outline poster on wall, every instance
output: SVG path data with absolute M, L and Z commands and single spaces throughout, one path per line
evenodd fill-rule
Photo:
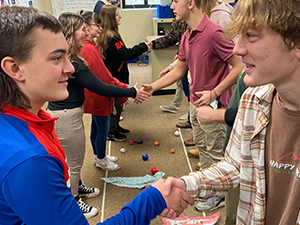
M 121 5 L 120 0 L 111 0 L 111 2 L 110 0 L 111 4 L 117 6 L 119 8 L 121 8 Z
M 52 10 L 54 16 L 57 17 L 62 13 L 65 12 L 70 12 L 77 13 L 77 11 L 82 10 L 94 11 L 93 10 L 95 5 L 97 1 L 98 0 L 51 0 Z

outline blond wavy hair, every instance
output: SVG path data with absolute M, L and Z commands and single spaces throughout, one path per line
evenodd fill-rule
M 235 6 L 233 11 L 231 15 L 232 21 L 229 25 L 225 31 L 225 36 L 230 40 L 237 35 L 244 34 L 250 29 L 261 30 L 264 28 L 268 28 L 276 32 L 282 36 L 285 44 L 290 50 L 295 47 L 300 45 L 300 0 L 240 0 Z

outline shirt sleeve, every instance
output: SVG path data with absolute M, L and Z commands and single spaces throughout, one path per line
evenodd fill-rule
M 153 219 L 158 215 L 167 207 L 164 199 L 160 192 L 154 187 L 151 186 L 145 190 L 144 190 L 137 195 L 132 201 L 125 205 L 119 213 L 112 217 L 106 220 L 102 223 L 98 223 L 97 225 L 139 225 L 143 224 L 144 225 L 149 225 L 152 218 Z
M 178 60 L 181 61 L 186 61 L 185 51 L 184 50 L 185 42 L 187 41 L 186 34 L 185 32 L 182 37 L 180 47 L 179 45 Z
M 232 127 L 234 123 L 235 119 L 238 109 L 237 107 L 235 108 L 230 108 L 226 109 L 224 117 L 225 117 L 225 121 L 227 125 Z
M 155 49 L 160 49 L 169 47 L 174 45 L 180 41 L 182 33 L 181 35 L 179 28 L 179 24 L 180 22 L 176 20 L 174 20 L 171 25 L 171 27 L 170 32 L 166 35 L 164 36 L 159 38 L 152 41 L 153 47 Z
M 95 93 L 103 96 L 112 97 L 130 97 L 135 98 L 136 94 L 136 90 L 134 87 L 128 88 L 119 87 L 114 85 L 107 84 L 103 82 L 99 79 L 91 72 L 87 66 L 79 64 L 80 63 L 74 62 L 72 63 L 77 72 L 74 78 L 76 82 L 80 84 L 85 88 Z
M 108 39 L 108 43 L 109 47 L 108 47 L 107 51 L 110 51 L 110 54 L 115 56 L 115 57 L 120 59 L 123 60 L 131 60 L 136 58 L 144 52 L 145 52 L 149 49 L 148 48 L 147 44 L 143 43 L 139 43 L 139 44 L 134 46 L 131 48 L 127 48 L 121 39 L 116 37 L 115 37 Z
M 223 32 L 220 30 L 218 30 L 214 33 L 213 38 L 213 43 L 212 45 L 217 55 L 218 55 L 225 61 L 230 58 L 233 54 L 233 49 L 235 45 L 232 41 L 228 41 L 224 39 Z
M 46 155 L 44 156 L 35 156 L 23 162 L 14 168 L 8 175 L 4 181 L 3 186 L 3 191 L 5 200 L 17 215 L 25 224 L 36 225 L 58 225 L 62 224 L 75 225 L 87 225 L 88 223 L 83 215 L 69 189 L 65 184 L 62 167 L 61 163 L 53 156 Z

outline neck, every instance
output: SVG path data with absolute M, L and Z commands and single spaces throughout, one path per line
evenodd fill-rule
M 300 93 L 297 89 L 297 95 L 296 92 L 293 90 L 289 89 L 287 92 L 283 92 L 283 93 L 278 91 L 279 100 L 280 100 L 283 106 L 284 107 L 292 111 L 300 111 L 300 102 L 299 97 Z
M 279 85 L 274 84 L 276 89 L 278 93 L 279 98 L 283 106 L 284 107 L 292 111 L 300 111 L 300 97 L 299 99 L 300 94 L 300 90 L 298 85 L 300 81 L 300 80 L 299 76 L 295 75 L 297 76 L 288 77 L 286 81 L 287 82 L 281 82 L 281 84 Z
M 191 11 L 191 12 L 188 19 L 185 21 L 188 25 L 191 31 L 196 29 L 200 23 L 203 19 L 204 18 L 203 14 L 199 8 L 198 10 L 195 6 Z
M 38 115 L 38 113 L 42 106 L 38 107 L 40 106 L 33 106 L 32 104 L 32 108 L 27 109 L 27 111 L 28 111 L 35 115 Z
M 94 41 L 94 37 L 88 36 L 87 38 L 92 41 Z

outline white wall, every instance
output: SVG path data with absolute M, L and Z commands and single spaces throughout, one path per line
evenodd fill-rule
M 120 10 L 120 13 L 122 17 L 121 21 L 121 25 L 119 27 L 119 31 L 127 47 L 131 47 L 137 44 L 142 40 L 147 41 L 146 37 L 149 36 L 153 36 L 153 20 L 152 18 L 157 16 L 156 9 L 133 9 L 135 10 L 123 9 L 125 10 Z
M 146 40 L 146 36 L 153 36 L 153 25 L 152 18 L 157 16 L 156 9 L 120 9 L 120 13 L 122 17 L 121 22 L 120 28 L 119 30 L 124 41 L 127 47 L 131 47 L 137 44 L 142 40 Z M 38 4 L 39 8 L 52 14 L 51 4 L 50 0 L 35 0 Z M 234 0 L 222 0 L 225 2 L 234 2 Z

